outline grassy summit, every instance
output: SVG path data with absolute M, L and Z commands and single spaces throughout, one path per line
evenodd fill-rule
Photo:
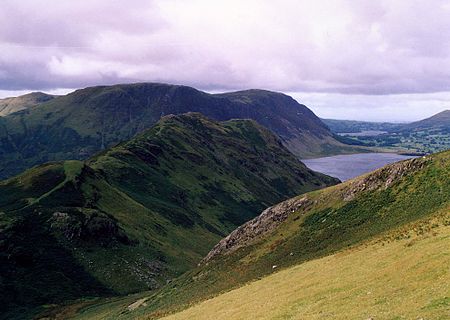
M 38 105 L 51 100 L 55 98 L 55 96 L 46 94 L 41 92 L 34 92 L 20 96 L 0 99 L 0 117 L 6 116 L 12 113 L 37 106 Z
M 88 296 L 124 294 L 141 290 L 154 289 L 195 266 L 219 239 L 266 207 L 296 194 L 335 184 L 337 180 L 309 170 L 291 154 L 271 132 L 250 120 L 234 120 L 221 123 L 210 120 L 198 114 L 165 117 L 156 125 L 135 138 L 107 150 L 84 162 L 78 161 L 54 162 L 35 167 L 15 177 L 0 183 L 0 294 L 3 302 L 1 308 L 12 310 L 15 315 L 22 315 L 34 306 Z

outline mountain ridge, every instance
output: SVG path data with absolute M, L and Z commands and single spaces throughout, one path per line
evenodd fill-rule
M 327 128 L 306 106 L 300 104 L 290 97 L 280 93 L 261 90 L 253 90 L 220 94 L 209 94 L 190 87 L 155 83 L 140 83 L 134 84 L 91 87 L 77 90 L 67 95 L 58 97 L 36 107 L 0 118 L 0 177 L 6 178 L 34 165 L 48 161 L 67 160 L 82 160 L 106 148 L 127 140 L 157 122 L 164 115 L 191 112 L 199 112 L 210 118 L 220 121 L 234 119 L 251 118 L 269 129 L 280 137 L 289 150 L 298 156 L 311 156 L 315 154 L 326 154 L 340 151 L 353 152 L 356 148 L 339 143 Z

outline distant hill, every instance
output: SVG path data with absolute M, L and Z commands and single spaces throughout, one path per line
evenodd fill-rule
M 284 94 L 261 90 L 251 90 L 222 94 L 209 94 L 190 87 L 152 83 L 133 84 L 94 87 L 78 90 L 65 96 L 58 97 L 36 107 L 20 111 L 0 119 L 0 178 L 8 177 L 34 165 L 54 160 L 77 159 L 82 160 L 95 153 L 130 138 L 155 124 L 163 115 L 191 112 L 199 112 L 209 117 L 220 121 L 232 119 L 253 119 L 279 136 L 285 145 L 296 155 L 302 157 L 355 151 L 355 148 L 338 142 L 326 126 L 306 107 L 298 103 L 292 98 Z
M 5 116 L 9 114 L 29 108 L 48 101 L 53 99 L 56 96 L 46 94 L 41 92 L 31 92 L 33 93 L 26 94 L 21 96 L 8 98 L 0 99 L 0 116 Z
M 446 132 L 450 134 L 450 110 L 445 110 L 426 119 L 403 125 L 400 131 L 408 131 L 429 130 L 433 129 L 436 130 L 446 130 Z
M 332 132 L 337 133 L 360 133 L 364 131 L 381 131 L 390 132 L 399 130 L 404 124 L 397 123 L 381 122 L 371 122 L 365 121 L 347 120 L 325 119 L 321 119 L 328 127 Z
M 0 183 L 0 315 L 10 319 L 14 316 L 23 319 L 33 307 L 89 296 L 124 294 L 140 290 L 153 289 L 194 266 L 213 246 L 217 241 L 239 225 L 252 218 L 263 208 L 297 194 L 335 184 L 338 180 L 309 170 L 288 151 L 274 134 L 252 120 L 233 120 L 221 123 L 210 120 L 199 114 L 191 114 L 163 117 L 156 125 L 129 141 L 108 149 L 84 162 L 78 161 L 52 162 L 35 167 Z
M 352 303 L 347 312 L 357 318 L 372 316 L 376 319 L 384 309 L 394 318 L 404 312 L 414 318 L 424 315 L 437 318 L 448 311 L 448 288 L 443 284 L 448 282 L 450 275 L 448 269 L 448 229 L 450 218 L 450 151 L 428 156 L 399 162 L 338 185 L 299 196 L 280 203 L 265 210 L 257 217 L 241 226 L 219 242 L 198 267 L 182 276 L 152 295 L 146 293 L 111 304 L 91 306 L 85 315 L 102 314 L 103 319 L 113 319 L 120 314 L 120 319 L 148 319 L 157 318 L 169 311 L 181 310 L 234 288 L 242 287 L 236 293 L 230 292 L 201 304 L 179 315 L 180 318 L 241 318 L 250 311 L 248 303 L 252 304 L 257 319 L 260 309 L 267 312 L 262 318 L 280 317 L 281 311 L 290 314 L 309 310 L 321 318 L 323 309 L 339 318 L 346 318 L 344 305 Z M 242 284 L 262 278 L 270 293 L 255 283 L 247 287 Z M 296 267 L 285 271 L 290 275 L 263 278 L 268 275 L 291 266 Z M 266 308 L 272 301 L 279 301 L 278 297 L 290 302 L 293 309 L 283 304 Z M 370 300 L 367 306 L 367 291 L 359 291 L 354 286 L 362 286 L 380 300 Z M 406 305 L 391 307 L 391 301 L 404 301 Z M 126 308 L 137 301 L 142 302 L 132 310 Z M 378 312 L 377 314 L 366 313 L 365 306 Z M 376 285 L 379 280 L 381 287 L 367 288 L 365 284 Z M 422 296 L 416 296 L 419 289 L 428 292 Z M 415 304 L 409 303 L 408 296 L 414 296 Z M 364 254 L 354 253 L 359 245 Z M 333 257 L 316 260 L 334 253 Z M 387 248 L 380 253 L 381 248 L 385 243 Z M 395 268 L 387 270 L 387 263 Z M 244 291 L 248 292 L 245 297 L 239 294 Z M 240 297 L 237 302 L 234 298 L 235 294 Z M 289 294 L 296 288 L 296 295 Z M 221 309 L 225 300 L 228 304 Z M 403 243 L 390 243 L 399 240 Z

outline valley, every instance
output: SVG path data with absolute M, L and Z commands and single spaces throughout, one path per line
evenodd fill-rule
M 429 118 L 417 122 L 400 124 L 401 123 L 384 123 L 323 119 L 324 123 L 328 125 L 333 132 L 340 136 L 337 139 L 344 143 L 365 146 L 365 147 L 380 148 L 406 154 L 414 154 L 418 155 L 425 154 L 429 154 L 450 149 L 450 110 L 446 110 Z

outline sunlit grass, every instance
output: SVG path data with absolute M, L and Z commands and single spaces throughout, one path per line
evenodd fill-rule
M 371 317 L 375 319 L 448 319 L 450 312 L 450 226 L 442 226 L 434 229 L 432 233 L 387 243 L 379 243 L 348 250 L 323 258 L 311 261 L 282 271 L 240 288 L 201 303 L 180 313 L 164 318 L 168 320 L 191 319 L 353 319 L 367 319 Z

